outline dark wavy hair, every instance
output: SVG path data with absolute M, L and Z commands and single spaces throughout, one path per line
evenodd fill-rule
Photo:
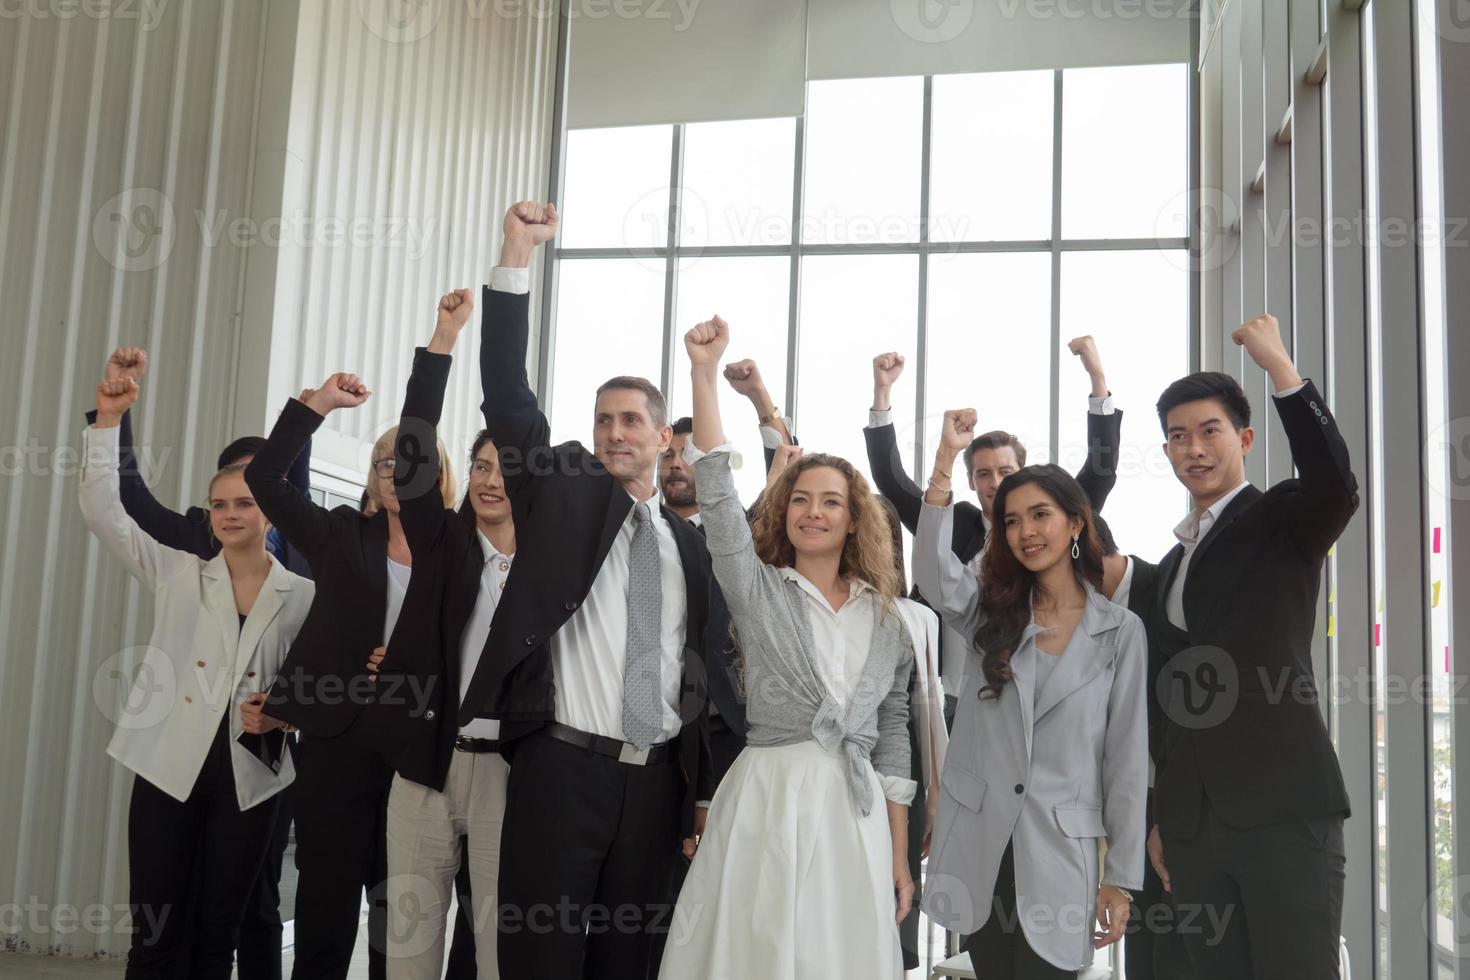
M 1103 579 L 1102 548 L 1096 533 L 1091 505 L 1085 492 L 1072 476 L 1054 463 L 1024 467 L 1003 479 L 997 491 L 991 513 L 996 514 L 994 536 L 982 562 L 981 622 L 973 642 L 983 654 L 982 665 L 986 683 L 978 693 L 982 699 L 987 696 L 998 699 L 1005 685 L 1014 679 L 1009 661 L 1031 619 L 1033 598 L 1038 588 L 1037 576 L 1022 564 L 1005 539 L 1004 517 L 1008 495 L 1024 485 L 1035 484 L 1070 518 L 1079 518 L 1083 526 L 1078 538 L 1079 557 L 1070 560 L 1077 583 L 1084 588 L 1089 585 L 1101 590 Z

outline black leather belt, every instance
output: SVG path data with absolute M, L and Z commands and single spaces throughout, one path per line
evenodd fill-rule
M 555 722 L 550 722 L 542 730 L 548 735 L 561 741 L 628 764 L 641 766 L 658 764 L 675 759 L 676 740 L 671 740 L 640 750 L 630 743 L 613 738 L 586 732 Z
M 456 751 L 471 753 L 494 753 L 500 750 L 499 740 L 464 736 L 462 735 L 456 738 L 454 745 Z

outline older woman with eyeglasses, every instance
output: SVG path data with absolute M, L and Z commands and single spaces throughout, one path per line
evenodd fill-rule
M 262 511 L 309 563 L 317 583 L 316 597 L 273 687 L 264 713 L 298 727 L 303 734 L 297 763 L 296 862 L 299 874 L 296 902 L 294 979 L 333 980 L 346 977 L 356 939 L 364 888 L 369 893 L 369 975 L 375 980 L 386 976 L 385 813 L 392 772 L 385 762 L 366 705 L 383 697 L 414 698 L 412 690 L 378 689 L 366 665 L 376 648 L 388 644 L 407 590 L 413 560 L 399 518 L 393 475 L 396 426 L 377 439 L 367 480 L 368 507 L 362 511 L 346 505 L 329 510 L 302 497 L 285 478 L 294 460 L 330 411 L 362 405 L 371 393 L 356 375 L 340 373 L 289 401 L 265 444 L 244 475 Z M 447 466 L 441 473 L 440 486 L 446 506 L 452 506 L 457 491 Z

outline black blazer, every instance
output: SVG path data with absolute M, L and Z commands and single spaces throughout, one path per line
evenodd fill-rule
M 1349 813 L 1349 804 L 1336 754 L 1319 709 L 1311 649 L 1323 559 L 1358 507 L 1357 482 L 1351 470 L 1348 449 L 1320 393 L 1310 381 L 1299 392 L 1273 400 L 1281 417 L 1299 477 L 1282 481 L 1265 492 L 1247 486 L 1230 502 L 1196 549 L 1188 569 L 1183 595 L 1187 634 L 1170 624 L 1165 609 L 1168 591 L 1182 559 L 1183 546 L 1175 546 L 1161 562 L 1147 625 L 1167 657 L 1161 708 L 1164 715 L 1163 759 L 1155 779 L 1158 823 L 1165 836 L 1188 837 L 1195 831 L 1205 798 L 1222 819 L 1235 827 L 1257 827 L 1308 817 Z M 1225 652 L 1200 659 L 1198 653 L 1179 656 L 1188 647 L 1214 647 Z M 1227 701 L 1215 702 L 1200 695 L 1212 688 Z M 1236 682 L 1220 670 L 1222 659 L 1235 669 Z
M 413 574 L 378 678 L 385 691 L 370 711 L 382 736 L 383 754 L 389 765 L 406 778 L 442 792 L 459 730 L 460 642 L 477 600 L 484 562 L 471 506 L 467 501 L 459 511 L 445 508 L 438 485 L 437 433 L 452 356 L 417 349 L 407 389 L 396 444 L 395 486 L 400 507 L 399 517 L 413 557 Z
M 909 476 L 897 444 L 894 425 L 864 428 L 869 464 L 877 490 L 894 505 L 904 526 L 911 534 L 915 533 L 922 508 L 924 492 Z M 1088 497 L 1095 512 L 1100 512 L 1117 479 L 1117 464 L 1120 450 L 1122 411 L 1115 411 L 1107 416 L 1088 412 L 1088 455 L 1075 477 Z M 952 551 L 966 564 L 984 547 L 985 525 L 982 509 L 973 502 L 955 500 Z
M 458 713 L 461 725 L 479 716 L 501 719 L 502 742 L 509 742 L 555 719 L 554 681 L 549 640 L 584 602 L 620 528 L 632 508 L 632 500 L 591 451 L 576 442 L 551 445 L 549 424 L 529 385 L 525 370 L 528 336 L 528 296 L 484 288 L 480 359 L 486 428 L 497 446 L 517 531 L 517 554 L 481 660 Z M 685 816 L 686 827 L 696 799 L 709 799 L 713 791 L 708 754 L 703 653 L 712 576 L 709 556 L 702 535 L 664 507 L 679 550 L 688 597 L 681 758 L 687 785 Z
M 378 693 L 365 666 L 374 649 L 382 643 L 386 614 L 388 516 L 381 511 L 370 517 L 347 505 L 328 510 L 301 496 L 286 479 L 287 472 L 324 417 L 296 399 L 290 399 L 262 449 L 246 469 L 245 478 L 265 516 L 308 561 L 316 584 L 315 598 L 270 693 L 267 714 L 298 727 L 309 736 L 337 736 L 347 730 Z

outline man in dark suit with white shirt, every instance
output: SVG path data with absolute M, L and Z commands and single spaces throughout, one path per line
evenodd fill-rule
M 1193 510 L 1174 530 L 1180 542 L 1160 564 L 1148 621 L 1156 663 L 1159 729 L 1151 860 L 1179 907 L 1208 911 L 1197 920 L 1220 924 L 1214 930 L 1192 930 L 1182 936 L 1198 980 L 1316 980 L 1337 977 L 1345 869 L 1343 825 L 1350 809 L 1339 764 L 1319 707 L 1311 651 L 1323 560 L 1359 505 L 1346 445 L 1320 392 L 1297 372 L 1274 318 L 1262 315 L 1234 331 L 1233 338 L 1268 375 L 1298 475 L 1261 492 L 1244 479 L 1244 458 L 1253 445 L 1249 403 L 1238 382 L 1216 371 L 1193 374 L 1170 385 L 1157 404 L 1175 474 L 1193 496 Z
M 597 391 L 593 452 L 574 441 L 555 445 L 527 378 L 529 264 L 534 248 L 554 238 L 558 217 L 552 205 L 522 202 L 508 211 L 500 260 L 484 293 L 481 369 L 486 427 L 498 449 L 517 532 L 518 556 L 461 708 L 461 724 L 477 716 L 499 719 L 501 744 L 511 763 L 503 831 L 498 959 L 505 980 L 645 977 L 656 969 L 650 958 L 651 932 L 665 924 L 670 877 L 681 842 L 696 843 L 711 792 L 702 658 L 711 576 L 702 535 L 663 505 L 656 485 L 657 460 L 672 438 L 662 394 L 643 378 L 614 377 Z

